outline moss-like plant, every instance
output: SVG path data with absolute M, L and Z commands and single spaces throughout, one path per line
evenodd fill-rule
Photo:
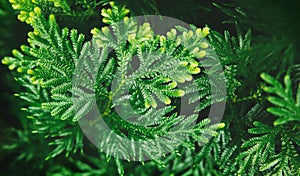
M 23 100 L 23 109 L 27 118 L 21 117 L 22 129 L 15 128 L 8 130 L 8 136 L 14 136 L 5 140 L 1 149 L 17 157 L 13 163 L 28 170 L 22 174 L 59 175 L 230 175 L 299 175 L 300 119 L 300 103 L 299 66 L 292 66 L 295 62 L 294 43 L 282 43 L 272 47 L 262 44 L 267 38 L 260 39 L 251 33 L 259 31 L 257 28 L 244 30 L 240 28 L 239 19 L 247 18 L 247 11 L 242 8 L 229 9 L 219 5 L 213 4 L 233 18 L 238 36 L 233 36 L 227 30 L 222 34 L 208 27 L 199 28 L 192 24 L 188 28 L 176 25 L 163 34 L 156 34 L 151 21 L 139 23 L 133 14 L 160 13 L 155 0 L 147 1 L 110 2 L 106 1 L 82 0 L 71 1 L 63 0 L 10 0 L 13 9 L 19 12 L 17 18 L 31 26 L 33 30 L 28 33 L 28 43 L 12 51 L 12 56 L 5 56 L 1 62 L 14 71 L 15 79 L 23 88 L 16 96 Z M 218 104 L 221 112 L 225 101 L 228 105 L 221 123 L 220 117 L 210 116 L 210 108 Z M 273 72 L 277 66 L 282 70 L 275 78 L 263 72 Z M 289 69 L 284 78 L 284 85 L 279 82 L 284 67 Z M 182 114 L 183 108 L 191 107 L 189 114 Z M 148 8 L 137 9 L 135 3 Z M 89 21 L 97 22 L 95 26 L 90 26 Z M 91 28 L 82 30 L 82 25 L 86 25 Z M 19 175 L 21 171 L 16 169 L 13 174 Z M 73 23 L 82 24 L 78 29 Z M 106 128 L 102 127 L 101 121 L 106 123 Z M 277 37 L 272 42 L 281 41 Z M 96 142 L 91 144 L 87 139 Z M 127 9 L 124 4 L 133 9 Z

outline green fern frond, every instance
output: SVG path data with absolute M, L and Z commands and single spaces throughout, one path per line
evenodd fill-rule
M 273 140 L 283 131 L 290 132 L 280 127 L 272 127 L 255 124 L 256 128 L 249 130 L 249 134 L 257 136 L 243 143 L 243 151 L 235 161 L 238 144 L 231 144 L 231 130 L 218 131 L 225 127 L 224 123 L 213 123 L 202 114 L 213 104 L 227 101 L 237 103 L 237 90 L 241 85 L 239 79 L 248 73 L 246 69 L 253 58 L 245 53 L 252 49 L 250 29 L 244 36 L 237 28 L 238 36 L 233 38 L 227 31 L 223 35 L 211 30 L 207 27 L 201 28 L 191 25 L 189 30 L 178 25 L 163 35 L 156 35 L 149 22 L 140 25 L 132 18 L 128 17 L 129 10 L 122 6 L 116 6 L 112 2 L 110 8 L 102 10 L 103 22 L 111 26 L 100 29 L 95 28 L 91 31 L 93 38 L 90 42 L 86 42 L 83 34 L 67 28 L 60 29 L 56 19 L 63 14 L 71 15 L 73 11 L 72 3 L 62 0 L 41 1 L 36 0 L 32 1 L 11 0 L 15 9 L 21 10 L 19 18 L 32 26 L 34 30 L 28 34 L 29 46 L 21 45 L 21 51 L 13 50 L 13 57 L 6 57 L 1 61 L 12 69 L 18 69 L 21 84 L 25 87 L 25 92 L 16 95 L 30 104 L 22 109 L 27 112 L 32 123 L 34 134 L 45 136 L 45 140 L 51 150 L 45 158 L 49 160 L 63 154 L 71 158 L 78 151 L 83 153 L 83 135 L 78 124 L 86 119 L 88 128 L 95 128 L 100 131 L 91 131 L 97 140 L 96 146 L 105 152 L 107 157 L 116 156 L 117 172 L 122 175 L 126 164 L 119 159 L 143 161 L 143 157 L 152 158 L 155 165 L 170 167 L 170 170 L 162 171 L 166 174 L 205 175 L 211 171 L 217 175 L 230 175 L 237 171 L 240 165 L 240 174 L 249 171 L 250 175 L 259 172 L 268 173 L 273 167 L 277 173 L 291 171 L 297 173 L 294 160 L 286 160 L 287 153 L 291 152 L 296 159 L 296 149 L 291 146 L 292 142 L 299 144 L 298 138 L 289 139 L 284 136 L 281 153 L 276 153 Z M 190 111 L 189 115 L 180 114 L 182 98 L 189 97 L 187 101 L 189 105 L 198 101 L 199 105 Z M 102 174 L 81 161 L 72 161 L 81 172 Z M 88 11 L 105 2 L 88 1 L 75 1 Z M 252 122 L 256 113 L 249 113 L 244 123 Z M 104 128 L 98 122 L 103 120 L 111 131 L 103 132 Z M 86 118 L 95 111 L 99 112 L 95 118 Z M 231 116 L 241 117 L 242 113 L 232 112 Z M 43 13 L 46 4 L 51 6 L 47 11 Z M 279 160 L 289 164 L 279 166 Z M 258 112 L 259 103 L 252 111 Z M 165 156 L 166 152 L 171 150 L 172 154 Z M 136 141 L 142 141 L 138 146 Z M 221 63 L 217 62 L 220 56 Z M 217 69 L 223 68 L 224 72 Z M 69 175 L 68 169 L 64 168 Z
M 250 173 L 255 174 L 258 170 L 258 166 L 262 164 L 260 163 L 265 163 L 268 158 L 269 157 L 275 154 L 275 147 L 274 143 L 275 139 L 279 132 L 279 130 L 275 128 L 268 126 L 258 122 L 254 122 L 255 128 L 249 129 L 249 133 L 258 135 L 262 135 L 261 136 L 252 138 L 249 140 L 243 143 L 242 148 L 246 148 L 247 150 L 242 152 L 238 156 L 238 160 L 241 164 L 239 168 L 238 172 L 241 176 L 244 173 Z
M 278 117 L 280 117 L 279 118 L 275 120 L 274 125 L 280 125 L 285 124 L 291 121 L 300 121 L 300 85 L 298 85 L 298 88 L 296 94 L 296 98 L 293 97 L 293 88 L 291 80 L 289 75 L 284 76 L 284 86 L 278 81 L 276 79 L 269 75 L 264 73 L 265 74 L 261 74 L 261 78 L 266 82 L 272 86 L 268 86 L 264 87 L 265 92 L 277 95 L 275 96 L 270 96 L 268 97 L 268 101 L 276 107 L 270 107 L 266 110 L 270 113 Z
M 214 137 L 201 147 L 199 151 L 192 150 L 187 148 L 180 149 L 182 152 L 175 155 L 171 155 L 167 157 L 164 161 L 168 167 L 162 169 L 162 175 L 203 175 L 207 174 L 218 175 L 233 175 L 236 171 L 237 164 L 234 159 L 236 150 L 236 146 L 231 146 L 230 143 L 231 139 L 228 132 L 221 130 L 218 135 Z
M 267 175 L 288 175 L 299 174 L 298 164 L 293 163 L 300 156 L 293 142 L 298 140 L 298 137 L 289 135 L 292 131 L 296 131 L 288 128 L 280 126 L 276 127 L 269 126 L 259 122 L 254 122 L 254 128 L 249 129 L 249 133 L 260 136 L 251 138 L 243 143 L 242 148 L 247 149 L 239 154 L 237 158 L 240 164 L 239 172 L 238 173 L 242 175 L 244 173 L 250 173 L 254 174 L 258 172 L 263 173 Z M 280 147 L 276 146 L 279 142 Z
M 34 8 L 39 8 L 43 11 L 43 15 L 48 16 L 51 14 L 55 15 L 61 25 L 68 26 L 73 28 L 75 26 L 79 27 L 81 26 L 73 23 L 83 24 L 81 25 L 87 25 L 86 21 L 93 19 L 100 19 L 100 11 L 98 7 L 106 4 L 102 1 L 89 1 L 83 0 L 85 1 L 78 0 L 74 1 L 62 0 L 29 0 L 25 1 L 21 0 L 9 0 L 12 5 L 13 9 L 19 11 L 18 19 L 23 22 L 30 24 L 31 23 L 30 19 L 33 14 Z
M 28 119 L 33 122 L 30 123 L 36 124 L 32 128 L 34 134 L 39 135 L 44 135 L 44 138 L 49 140 L 48 144 L 55 147 L 48 154 L 47 159 L 52 158 L 60 154 L 65 152 L 67 157 L 71 153 L 75 153 L 79 150 L 82 150 L 83 144 L 82 145 L 83 136 L 78 125 L 76 125 L 67 121 L 62 121 L 57 125 L 53 125 L 57 123 L 57 119 L 53 118 L 60 110 L 56 108 L 51 111 L 50 113 L 41 106 L 41 102 L 49 101 L 50 99 L 49 94 L 46 90 L 41 88 L 41 86 L 37 85 L 32 85 L 31 79 L 27 77 L 27 79 L 18 79 L 27 89 L 28 91 L 17 95 L 22 99 L 30 103 L 30 106 L 22 108 L 23 110 L 29 113 Z M 65 97 L 57 96 L 57 98 L 68 99 Z

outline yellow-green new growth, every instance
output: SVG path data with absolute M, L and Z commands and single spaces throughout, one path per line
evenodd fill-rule
M 108 3 L 110 4 L 111 8 L 107 9 L 103 9 L 101 10 L 101 14 L 103 17 L 102 22 L 106 24 L 110 24 L 115 23 L 119 21 L 124 19 L 124 17 L 128 15 L 130 11 L 124 7 L 122 7 L 114 6 L 116 5 L 112 2 Z

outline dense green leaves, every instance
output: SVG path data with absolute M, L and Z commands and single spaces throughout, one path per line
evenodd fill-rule
M 54 147 L 45 159 L 53 158 L 63 153 L 67 156 L 71 153 L 82 152 L 82 135 L 76 122 L 83 118 L 97 106 L 102 117 L 113 130 L 108 133 L 99 134 L 99 148 L 107 148 L 108 156 L 115 153 L 125 159 L 144 160 L 138 157 L 157 158 L 181 144 L 185 147 L 193 149 L 195 144 L 202 145 L 208 142 L 210 137 L 217 135 L 217 130 L 224 127 L 224 124 L 211 124 L 209 119 L 200 119 L 198 115 L 192 111 L 190 115 L 179 115 L 175 110 L 176 104 L 170 104 L 185 95 L 185 91 L 177 86 L 181 83 L 193 81 L 193 75 L 201 74 L 199 60 L 209 54 L 208 45 L 205 41 L 205 37 L 210 33 L 207 27 L 202 29 L 191 26 L 190 30 L 180 27 L 173 29 L 166 36 L 155 35 L 148 22 L 140 26 L 132 19 L 125 17 L 128 13 L 128 9 L 118 7 L 111 3 L 112 8 L 102 10 L 103 22 L 113 25 L 111 30 L 105 26 L 102 30 L 95 29 L 91 32 L 94 36 L 91 42 L 84 43 L 84 36 L 75 30 L 70 30 L 66 28 L 60 29 L 53 14 L 48 17 L 43 14 L 41 9 L 28 2 L 19 6 L 14 4 L 15 9 L 28 9 L 28 14 L 21 11 L 21 21 L 25 21 L 33 27 L 34 31 L 28 33 L 30 46 L 21 46 L 22 52 L 16 50 L 12 51 L 15 57 L 5 57 L 2 62 L 12 69 L 16 68 L 24 78 L 19 79 L 27 91 L 17 96 L 34 105 L 24 109 L 30 114 L 30 118 L 34 119 L 33 133 L 45 134 L 49 145 Z M 139 120 L 150 123 L 143 126 L 123 120 L 115 110 L 115 108 L 123 108 L 128 117 L 135 115 L 140 115 Z M 131 63 L 135 54 L 139 58 L 140 67 L 133 71 Z M 138 113 L 130 114 L 125 106 L 128 99 Z M 62 1 L 54 1 L 54 6 L 68 10 L 67 4 Z M 140 146 L 135 146 L 134 140 L 156 139 L 149 143 L 145 142 Z M 118 159 L 116 162 L 119 174 L 123 174 L 123 166 Z M 121 140 L 125 137 L 132 141 L 130 149 L 127 143 Z M 165 104 L 163 108 L 158 107 L 159 102 Z M 157 141 L 156 137 L 168 136 Z M 122 29 L 118 26 L 122 19 Z M 134 152 L 134 158 L 128 155 Z M 116 53 L 110 57 L 109 52 Z M 191 93 L 199 91 L 195 88 Z M 203 96 L 209 96 L 209 91 Z M 114 138 L 115 132 L 119 137 Z M 131 91 L 126 95 L 127 89 Z M 29 10 L 28 6 L 34 6 Z M 93 121 L 87 123 L 93 125 Z
M 259 171 L 267 175 L 298 175 L 299 173 L 298 165 L 296 161 L 299 157 L 299 153 L 296 148 L 300 145 L 295 142 L 299 140 L 299 136 L 290 135 L 293 133 L 300 133 L 293 129 L 289 129 L 285 126 L 272 127 L 259 122 L 254 122 L 255 127 L 248 130 L 250 134 L 259 135 L 244 142 L 242 146 L 245 150 L 238 155 L 238 160 L 240 167 L 238 173 L 242 175 L 246 173 L 253 175 Z M 281 145 L 279 147 L 275 145 Z
M 298 141 L 299 139 L 299 108 L 298 104 L 299 86 L 297 88 L 296 99 L 294 99 L 293 86 L 289 75 L 284 76 L 284 85 L 283 85 L 273 77 L 265 73 L 261 74 L 262 79 L 271 86 L 265 86 L 264 91 L 271 94 L 275 94 L 277 96 L 269 95 L 267 99 L 274 107 L 267 108 L 267 111 L 273 116 L 274 122 L 274 126 L 270 126 L 260 122 L 254 122 L 255 127 L 248 130 L 250 134 L 256 135 L 244 142 L 241 147 L 245 150 L 237 156 L 238 161 L 240 165 L 239 174 L 250 173 L 253 175 L 258 172 L 262 172 L 266 175 L 298 175 L 299 173 L 298 165 L 296 161 L 299 157 L 299 153 L 298 149 L 299 145 Z M 292 124 L 292 128 L 288 125 Z
M 21 129 L 14 128 L 6 131 L 4 143 L 0 149 L 17 156 L 14 163 L 20 163 L 19 168 L 26 167 L 27 175 L 37 174 L 44 175 L 245 175 L 299 175 L 300 117 L 300 102 L 299 65 L 295 65 L 286 73 L 284 71 L 296 62 L 295 44 L 288 36 L 288 29 L 274 31 L 260 23 L 248 26 L 257 16 L 242 8 L 257 3 L 246 3 L 240 7 L 228 8 L 213 4 L 233 18 L 227 21 L 235 25 L 236 35 L 228 30 L 222 32 L 205 27 L 201 29 L 192 24 L 187 28 L 177 25 L 164 34 L 159 35 L 154 32 L 151 20 L 141 24 L 128 15 L 140 13 L 164 14 L 157 5 L 169 3 L 166 9 L 171 8 L 178 2 L 138 1 L 115 2 L 91 0 L 10 0 L 14 10 L 19 11 L 18 19 L 30 25 L 34 30 L 28 33 L 28 44 L 12 51 L 12 56 L 6 56 L 1 61 L 11 70 L 16 70 L 13 74 L 23 88 L 14 95 L 21 98 L 24 114 L 20 115 Z M 227 108 L 222 123 L 218 123 L 221 117 L 213 115 L 207 118 L 211 106 L 224 105 L 226 100 Z M 190 11 L 197 8 L 207 9 L 189 0 L 189 8 L 180 7 L 176 13 Z M 0 6 L 0 19 L 5 21 L 4 7 Z M 206 15 L 191 14 L 199 21 Z M 269 39 L 265 34 L 277 34 L 283 34 Z M 90 36 L 87 32 L 91 27 L 92 41 L 85 41 Z M 277 73 L 276 78 L 262 72 Z M 281 82 L 278 78 L 283 74 L 287 74 Z M 105 121 L 106 128 L 100 125 L 99 121 Z M 189 108 L 190 114 L 180 113 Z M 77 26 L 73 29 L 59 26 Z M 262 78 L 264 82 L 259 82 L 259 73 Z M 144 162 L 144 157 L 152 160 Z M 106 6 L 101 11 L 100 5 Z M 82 125 L 88 127 L 81 130 Z M 182 106 L 184 100 L 187 106 Z M 132 7 L 131 11 L 125 7 Z M 130 162 L 134 160 L 143 162 Z M 93 137 L 97 142 L 93 143 Z

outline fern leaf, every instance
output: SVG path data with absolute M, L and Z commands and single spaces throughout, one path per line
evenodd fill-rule
M 298 100 L 299 90 L 299 86 L 296 94 L 296 98 L 294 100 L 293 96 L 292 85 L 289 75 L 285 76 L 284 81 L 284 87 L 281 83 L 271 76 L 266 74 L 262 74 L 261 76 L 264 81 L 265 81 L 272 86 L 267 86 L 263 89 L 267 92 L 270 93 L 277 95 L 276 97 L 274 96 L 270 96 L 268 97 L 268 101 L 274 105 L 275 105 L 275 107 L 271 107 L 267 109 L 268 112 L 274 115 L 280 117 L 273 123 L 276 125 L 281 125 L 289 122 L 290 121 L 299 121 L 300 108 L 298 104 L 297 105 Z

